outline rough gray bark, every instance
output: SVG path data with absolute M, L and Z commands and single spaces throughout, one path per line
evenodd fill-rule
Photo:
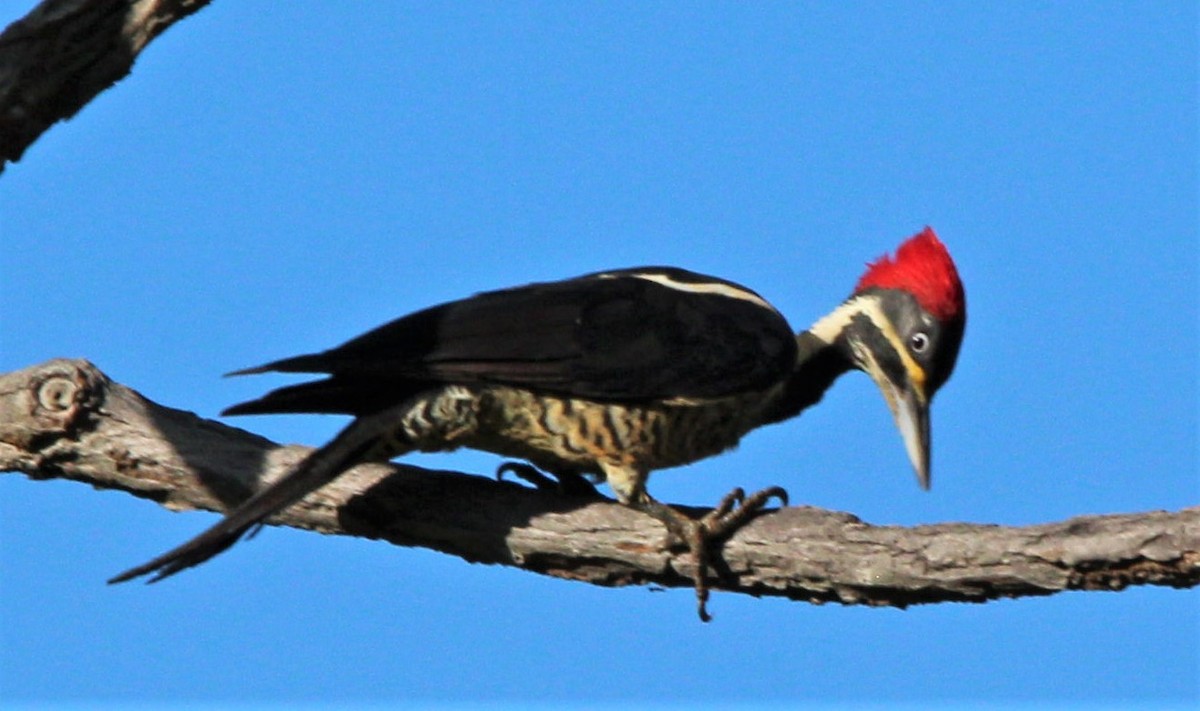
M 98 94 L 128 75 L 138 54 L 166 28 L 208 4 L 209 0 L 46 0 L 0 33 L 0 173 L 7 163 L 18 161 L 28 147 L 55 122 L 69 119 Z
M 1200 583 L 1200 507 L 1168 512 L 1081 517 L 1058 523 L 1017 528 L 957 523 L 911 527 L 871 526 L 848 514 L 803 507 L 782 509 L 759 517 L 728 541 L 718 557 L 717 589 L 811 601 L 894 606 L 1049 594 L 1070 589 L 1115 590 L 1140 583 L 1190 588 Z M 272 519 L 272 523 L 430 548 L 477 562 L 510 565 L 534 572 L 603 585 L 649 584 L 690 587 L 694 567 L 687 553 L 663 550 L 663 529 L 657 521 L 612 502 L 566 498 L 490 478 L 397 465 L 361 465 Z M 225 510 L 284 472 L 310 449 L 278 445 L 244 431 L 150 402 L 129 388 L 113 382 L 85 360 L 56 360 L 0 376 L 0 470 L 20 471 L 35 479 L 66 478 L 130 492 L 173 509 Z

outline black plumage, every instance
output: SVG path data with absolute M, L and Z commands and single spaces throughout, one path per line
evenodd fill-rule
M 331 412 L 363 415 L 430 386 L 447 383 L 504 385 L 599 401 L 641 402 L 677 398 L 713 398 L 765 388 L 785 377 L 796 361 L 796 338 L 785 318 L 745 287 L 675 268 L 635 268 L 495 291 L 429 308 L 397 319 L 330 350 L 273 362 L 238 374 L 273 371 L 327 373 L 328 379 L 280 388 L 257 400 L 233 406 L 223 414 L 255 414 L 289 412 Z M 716 285 L 718 293 L 690 290 L 695 284 Z

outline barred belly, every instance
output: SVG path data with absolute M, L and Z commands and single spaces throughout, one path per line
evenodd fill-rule
M 691 402 L 651 402 L 633 405 L 545 395 L 508 387 L 490 387 L 480 391 L 477 429 L 463 440 L 461 445 L 525 459 L 549 470 L 564 469 L 599 474 L 603 464 L 644 471 L 682 465 L 730 449 L 753 426 L 754 411 L 746 405 L 761 398 L 761 394 Z

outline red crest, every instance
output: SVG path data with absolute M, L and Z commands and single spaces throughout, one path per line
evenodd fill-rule
M 894 258 L 884 255 L 870 264 L 854 289 L 856 294 L 872 287 L 903 290 L 913 295 L 922 308 L 942 322 L 965 318 L 965 293 L 954 262 L 932 228 L 926 227 L 923 231 L 906 240 L 897 250 Z

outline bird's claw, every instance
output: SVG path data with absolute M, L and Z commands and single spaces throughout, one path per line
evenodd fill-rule
M 788 504 L 788 494 L 782 487 L 772 486 L 756 492 L 747 497 L 743 489 L 739 487 L 726 494 L 714 509 L 701 519 L 700 523 L 705 529 L 706 536 L 709 541 L 725 538 L 731 535 L 760 513 L 771 499 L 778 499 L 785 508 Z
M 537 490 L 555 493 L 566 496 L 582 498 L 602 498 L 596 488 L 584 476 L 571 472 L 551 473 L 550 475 L 527 463 L 510 461 L 501 464 L 496 471 L 496 481 L 503 481 L 506 474 L 510 473 L 519 479 L 534 486 Z
M 678 511 L 651 499 L 642 502 L 639 508 L 664 523 L 668 531 L 668 548 L 683 543 L 694 556 L 696 571 L 693 579 L 699 617 L 704 623 L 713 619 L 707 610 L 707 602 L 710 596 L 708 576 L 712 566 L 712 544 L 725 540 L 760 513 L 771 499 L 778 499 L 784 507 L 788 504 L 788 496 L 785 490 L 778 486 L 764 489 L 747 496 L 742 488 L 736 488 L 723 497 L 714 509 L 699 519 L 693 519 Z
M 699 520 L 693 528 L 689 545 L 696 559 L 697 571 L 695 586 L 699 618 L 704 622 L 711 621 L 711 616 L 707 610 L 707 602 L 710 596 L 710 589 L 707 579 L 708 573 L 711 569 L 712 545 L 729 537 L 760 513 L 772 498 L 778 499 L 784 507 L 788 504 L 788 493 L 781 487 L 773 486 L 756 492 L 747 497 L 743 489 L 739 487 L 734 489 L 724 496 L 715 508 Z
M 505 481 L 505 474 L 512 474 L 519 479 L 542 491 L 553 491 L 557 490 L 558 483 L 533 466 L 525 463 L 511 461 L 500 464 L 496 470 L 495 477 L 497 481 Z

